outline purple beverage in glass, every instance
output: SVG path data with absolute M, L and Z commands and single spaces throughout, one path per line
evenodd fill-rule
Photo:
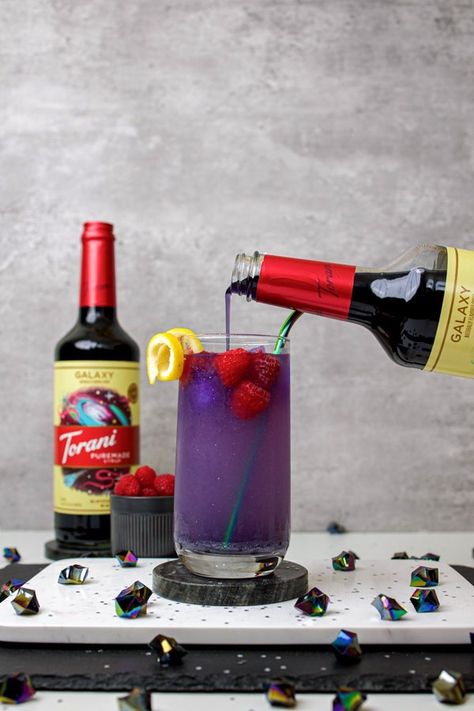
M 276 338 L 266 336 L 238 336 L 230 334 L 230 350 L 226 350 L 226 336 L 199 336 L 205 351 L 187 355 L 179 389 L 176 466 L 175 515 L 175 542 L 178 554 L 188 569 L 195 573 L 210 577 L 252 577 L 272 572 L 282 560 L 288 547 L 290 528 L 290 361 L 288 340 L 281 354 L 272 355 Z

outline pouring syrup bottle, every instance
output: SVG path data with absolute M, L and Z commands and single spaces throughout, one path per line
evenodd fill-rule
M 139 451 L 139 350 L 137 345 L 118 323 L 116 309 L 114 246 L 113 225 L 102 222 L 89 222 L 84 225 L 82 237 L 82 262 L 78 319 L 72 329 L 60 340 L 55 349 L 54 402 L 54 499 L 55 540 L 46 544 L 46 556 L 55 559 L 78 555 L 110 555 L 110 494 L 117 479 L 138 463 Z
M 356 323 L 371 331 L 391 359 L 398 365 L 474 378 L 474 251 L 428 244 L 423 244 L 412 249 L 386 267 L 370 268 L 327 262 L 276 256 L 256 252 L 252 255 L 237 254 L 229 290 L 233 294 L 239 294 L 248 300 L 289 308 L 295 311 L 291 321 L 304 312 Z

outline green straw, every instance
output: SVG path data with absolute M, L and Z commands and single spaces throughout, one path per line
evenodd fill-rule
M 285 320 L 280 330 L 274 347 L 273 354 L 280 354 L 283 349 L 284 349 L 288 335 L 293 326 L 296 322 L 302 315 L 302 312 L 294 310 L 288 316 Z
M 240 511 L 256 458 L 263 436 L 267 418 L 265 414 L 261 419 L 254 438 L 244 469 L 244 473 L 226 530 L 224 535 L 223 544 L 223 548 L 228 548 L 234 533 Z M 280 355 L 286 344 L 286 340 L 291 329 L 298 319 L 302 316 L 302 312 L 296 311 L 292 311 L 284 322 L 280 330 L 274 347 L 273 354 Z
M 243 477 L 239 489 L 225 533 L 223 541 L 224 549 L 228 547 L 233 536 L 242 504 L 254 465 L 264 432 L 267 416 L 263 415 L 260 421 L 259 426 L 256 431 L 249 454 L 245 464 Z

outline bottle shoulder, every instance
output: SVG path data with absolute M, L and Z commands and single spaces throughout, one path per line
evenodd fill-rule
M 60 339 L 55 348 L 54 356 L 56 361 L 61 360 L 114 360 L 138 362 L 140 355 L 138 345 L 124 330 L 117 322 L 110 322 L 105 321 L 92 324 L 77 323 Z

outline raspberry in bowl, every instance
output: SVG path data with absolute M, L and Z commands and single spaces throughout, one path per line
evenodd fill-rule
M 173 536 L 174 483 L 174 475 L 168 473 L 160 474 L 152 467 L 145 465 L 138 468 L 134 474 L 123 475 L 118 481 L 110 498 L 111 504 L 111 546 L 113 555 L 125 550 L 131 550 L 139 557 L 176 557 Z

